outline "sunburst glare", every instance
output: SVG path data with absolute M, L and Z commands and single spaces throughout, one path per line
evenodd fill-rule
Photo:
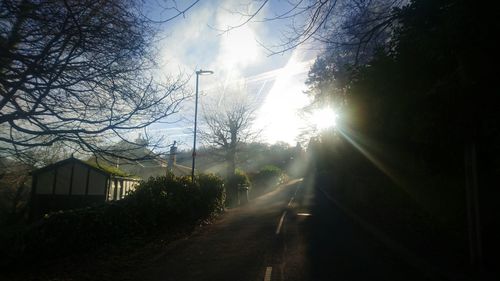
M 313 112 L 310 118 L 311 122 L 315 126 L 317 130 L 325 130 L 331 128 L 335 128 L 337 125 L 338 114 L 332 109 L 329 107 L 325 107 L 327 108 L 318 109 Z

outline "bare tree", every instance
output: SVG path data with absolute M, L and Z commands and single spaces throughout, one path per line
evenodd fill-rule
M 14 223 L 19 221 L 25 213 L 29 194 L 29 184 L 31 177 L 28 172 L 30 168 L 29 166 L 16 162 L 11 161 L 7 162 L 0 161 L 0 225 L 8 223 Z
M 22 219 L 26 214 L 31 186 L 31 176 L 30 172 L 39 167 L 54 163 L 70 156 L 69 150 L 62 143 L 54 143 L 51 147 L 45 146 L 35 147 L 24 153 L 16 155 L 16 159 L 0 158 L 0 225 L 3 223 L 15 223 Z
M 221 31 L 226 32 L 252 22 L 283 22 L 287 27 L 281 31 L 281 41 L 275 44 L 261 43 L 271 54 L 282 53 L 295 48 L 300 45 L 308 43 L 322 43 L 322 48 L 335 48 L 349 46 L 354 50 L 357 58 L 364 55 L 375 44 L 384 40 L 398 18 L 398 14 L 392 12 L 407 2 L 406 0 L 290 0 L 282 3 L 282 9 L 271 15 L 263 15 L 264 7 L 271 4 L 269 0 L 255 0 L 249 2 L 245 10 L 233 11 L 243 17 L 239 24 L 221 29 Z
M 253 123 L 255 119 L 255 107 L 248 99 L 242 98 L 237 98 L 229 101 L 223 101 L 215 104 L 205 105 L 203 115 L 204 125 L 200 131 L 200 134 L 205 142 L 213 147 L 221 149 L 224 159 L 227 163 L 227 177 L 235 174 L 237 157 L 237 149 L 241 143 L 252 141 L 259 133 L 253 127 Z
M 128 138 L 130 132 L 144 128 L 176 112 L 183 95 L 177 94 L 183 85 L 182 81 L 176 79 L 161 83 L 153 79 L 152 43 L 154 30 L 149 21 L 141 15 L 140 2 L 131 0 L 0 0 L 0 156 L 24 153 L 34 147 L 49 146 L 60 141 L 80 151 L 96 153 L 106 157 L 118 154 L 106 148 L 105 143 L 122 140 L 132 143 Z M 119 157 L 127 157 L 122 152 Z

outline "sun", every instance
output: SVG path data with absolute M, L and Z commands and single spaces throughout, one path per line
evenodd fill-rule
M 310 118 L 311 123 L 315 126 L 317 130 L 325 130 L 331 128 L 335 128 L 337 125 L 338 114 L 332 109 L 329 107 L 325 107 L 327 108 L 318 109 L 313 112 Z

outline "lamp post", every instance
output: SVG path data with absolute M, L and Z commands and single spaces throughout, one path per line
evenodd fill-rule
M 196 76 L 195 105 L 195 109 L 194 130 L 193 150 L 192 157 L 192 170 L 191 172 L 192 178 L 193 183 L 195 179 L 194 175 L 195 173 L 195 168 L 196 148 L 197 127 L 197 118 L 198 104 L 198 100 L 199 76 L 202 75 L 209 75 L 214 73 L 213 71 L 207 70 L 203 70 L 199 69 L 201 70 L 196 71 Z

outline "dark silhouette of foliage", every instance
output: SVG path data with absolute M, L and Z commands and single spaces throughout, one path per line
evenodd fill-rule
M 25 229 L 11 231 L 4 234 L 0 239 L 0 248 L 4 254 L 2 258 L 2 264 L 40 257 L 49 257 L 62 256 L 77 252 L 87 251 L 124 238 L 154 233 L 159 230 L 167 230 L 174 231 L 185 225 L 194 225 L 223 211 L 225 202 L 224 182 L 221 178 L 211 175 L 200 175 L 194 183 L 187 177 L 176 177 L 171 175 L 149 179 L 141 183 L 138 188 L 122 200 L 112 202 L 97 206 L 58 212 L 48 214 Z
M 179 79 L 162 82 L 154 80 L 151 71 L 154 67 L 151 45 L 155 30 L 140 13 L 140 3 L 135 1 L 102 0 L 96 1 L 19 1 L 5 0 L 0 3 L 0 156 L 28 154 L 30 149 L 62 142 L 74 150 L 110 156 L 118 153 L 104 146 L 111 140 L 127 140 L 129 131 L 142 129 L 175 113 L 183 96 L 178 94 L 182 84 Z M 151 140 L 147 145 L 155 146 L 155 142 Z
M 471 184 L 464 180 L 476 172 L 478 177 L 482 226 L 486 263 L 491 262 L 498 245 L 496 241 L 495 203 L 489 198 L 498 196 L 498 191 L 490 187 L 497 185 L 498 177 L 499 137 L 500 114 L 496 108 L 495 96 L 491 94 L 492 74 L 487 62 L 497 55 L 492 49 L 491 35 L 498 33 L 498 23 L 492 21 L 494 16 L 473 2 L 455 0 L 425 1 L 411 1 L 408 5 L 392 11 L 397 23 L 388 41 L 377 47 L 370 59 L 363 63 L 354 60 L 339 62 L 331 53 L 326 52 L 311 70 L 310 79 L 311 93 L 320 103 L 324 100 L 338 102 L 342 105 L 343 122 L 339 127 L 339 134 L 322 138 L 337 149 L 323 144 L 317 155 L 324 176 L 322 182 L 335 187 L 339 193 L 350 194 L 353 205 L 362 206 L 361 200 L 404 200 L 398 194 L 402 191 L 388 186 L 398 186 L 405 189 L 406 196 L 417 202 L 414 208 L 430 212 L 440 223 L 441 234 L 450 236 L 439 241 L 442 245 L 455 243 L 450 252 L 457 253 L 453 258 L 458 259 L 467 247 L 466 239 L 468 230 L 466 211 L 466 192 Z M 380 170 L 389 175 L 387 179 L 397 175 L 391 182 L 386 182 L 365 166 L 368 161 L 363 157 L 356 157 L 368 151 L 370 157 L 384 160 L 376 162 L 390 166 L 392 174 L 383 166 Z M 396 201 L 378 209 L 373 205 L 373 210 L 398 210 Z M 392 191 L 377 195 L 371 188 L 384 186 Z M 477 152 L 477 167 L 471 166 L 470 151 Z M 349 145 L 347 141 L 356 142 L 358 147 L 365 148 L 361 154 Z M 366 187 L 360 190 L 361 181 Z M 338 143 L 329 142 L 336 138 Z M 363 180 L 372 177 L 371 181 Z M 443 197 L 447 203 L 443 205 Z M 412 221 L 408 214 L 408 222 Z
M 284 175 L 282 170 L 278 167 L 273 165 L 265 165 L 253 178 L 255 184 L 260 186 L 261 185 L 265 188 L 275 186 L 282 182 L 283 176 Z
M 374 0 L 370 1 L 360 0 L 312 0 L 308 1 L 298 0 L 292 0 L 282 4 L 282 9 L 271 15 L 262 15 L 266 5 L 270 5 L 270 1 L 252 1 L 256 3 L 249 9 L 236 11 L 242 18 L 241 24 L 221 28 L 221 32 L 229 32 L 234 29 L 253 22 L 286 22 L 286 28 L 281 31 L 280 41 L 272 44 L 262 44 L 272 54 L 283 53 L 302 45 L 316 46 L 323 45 L 329 49 L 335 49 L 338 54 L 338 58 L 346 57 L 365 62 L 369 59 L 374 47 L 385 42 L 392 32 L 393 25 L 398 16 L 391 11 L 405 4 L 405 0 Z M 346 56 L 345 49 L 353 51 Z
M 230 176 L 227 177 L 226 182 L 226 186 L 228 197 L 228 202 L 227 202 L 229 206 L 233 206 L 237 204 L 238 200 L 238 192 L 240 188 L 248 188 L 250 189 L 252 185 L 248 176 L 245 172 L 239 169 L 236 169 L 234 173 Z
M 226 176 L 229 177 L 235 173 L 237 160 L 237 152 L 241 144 L 252 140 L 256 134 L 252 127 L 255 117 L 255 112 L 256 108 L 248 101 L 244 99 L 233 99 L 215 107 L 210 107 L 210 105 L 206 105 L 203 114 L 203 118 L 205 125 L 205 129 L 200 132 L 203 140 L 209 145 L 221 149 L 223 157 L 227 164 L 227 171 Z

